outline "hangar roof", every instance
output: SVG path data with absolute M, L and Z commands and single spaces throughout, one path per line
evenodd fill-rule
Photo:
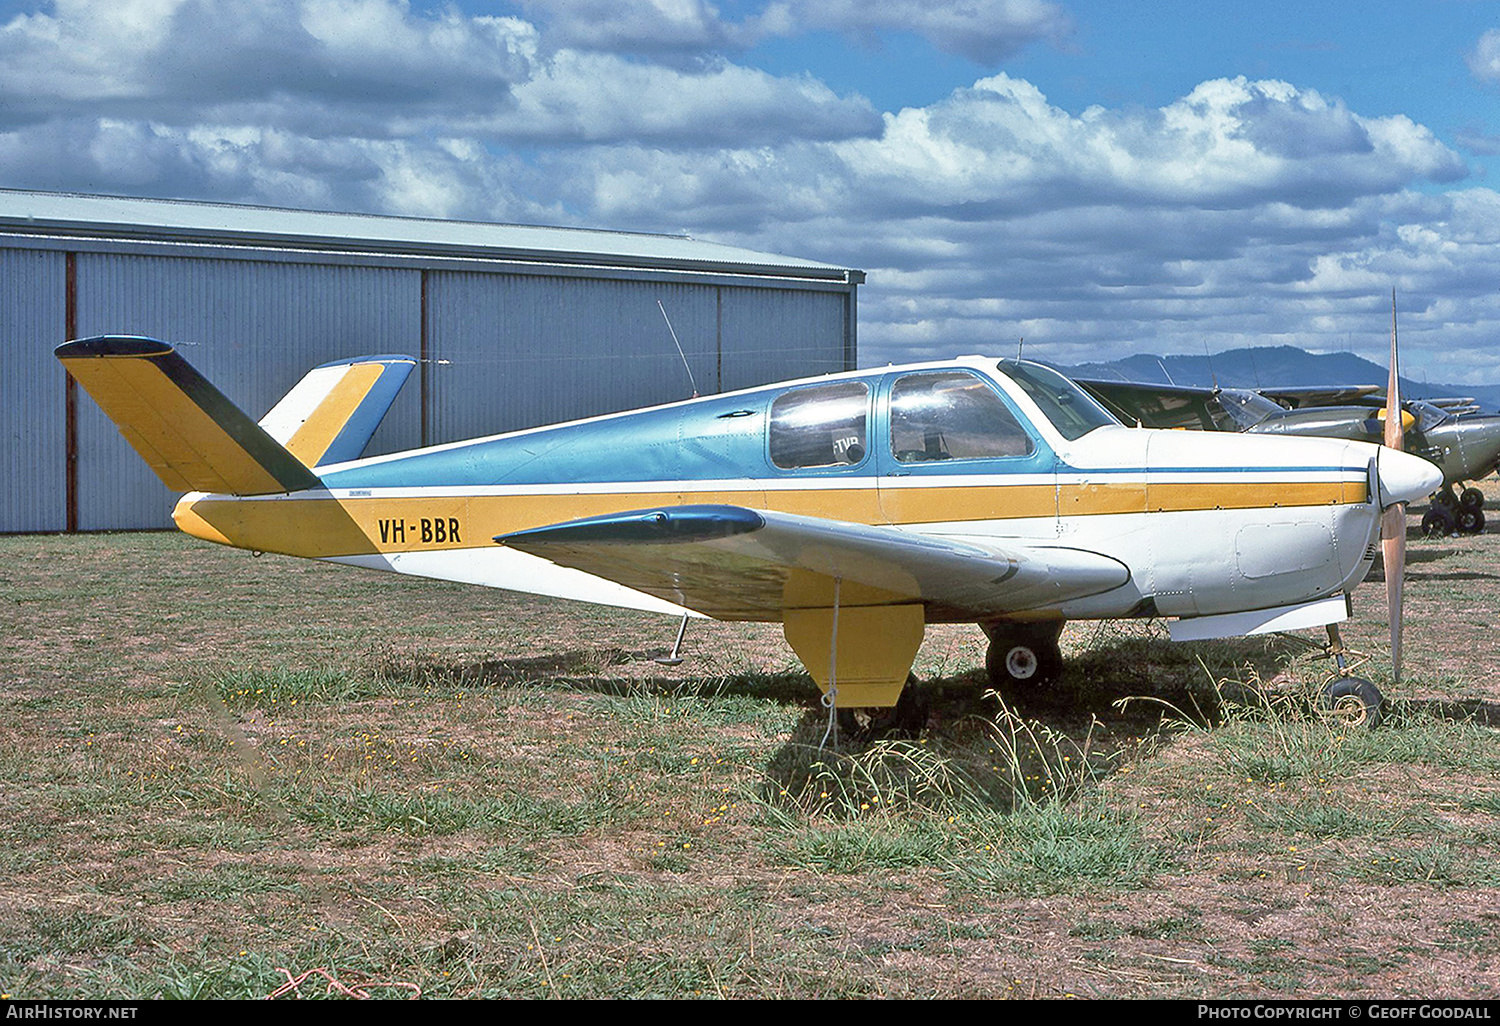
M 759 252 L 675 235 L 312 211 L 240 205 L 0 189 L 0 236 L 201 245 L 372 254 L 413 255 L 494 261 L 630 268 L 660 268 L 788 278 L 853 285 L 863 282 L 864 272 L 787 256 Z

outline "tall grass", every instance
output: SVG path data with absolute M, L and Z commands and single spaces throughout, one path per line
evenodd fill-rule
M 810 870 L 849 873 L 881 868 L 942 866 L 964 888 L 1047 894 L 1107 881 L 1134 886 L 1144 881 L 1165 861 L 1146 840 L 1134 813 L 1113 808 L 1094 786 L 1114 760 L 1098 750 L 1095 724 L 1079 739 L 1019 715 L 993 692 L 994 713 L 969 724 L 968 745 L 948 745 L 942 737 L 919 740 L 880 740 L 843 753 L 804 745 L 781 773 L 764 785 L 759 796 L 770 831 L 768 848 L 779 860 Z
M 1321 706 L 1319 689 L 1289 669 L 1274 682 L 1266 682 L 1253 668 L 1245 667 L 1244 679 L 1214 674 L 1199 660 L 1200 670 L 1209 681 L 1212 701 L 1206 710 L 1199 706 L 1190 712 L 1156 697 L 1122 699 L 1116 705 L 1123 709 L 1136 701 L 1158 704 L 1165 710 L 1164 725 L 1167 730 L 1198 735 L 1211 741 L 1214 752 L 1237 779 L 1270 782 L 1333 775 L 1348 764 L 1348 748 L 1365 732 L 1353 731 Z
M 372 674 L 325 666 L 295 667 L 274 666 L 270 667 L 235 667 L 213 674 L 207 684 L 228 708 L 237 710 L 288 706 L 295 702 L 345 702 L 400 693 L 410 687 L 404 681 L 382 674 Z

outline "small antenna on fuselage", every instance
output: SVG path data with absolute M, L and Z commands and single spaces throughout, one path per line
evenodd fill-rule
M 1017 362 L 1020 362 L 1022 358 L 1022 353 L 1024 341 L 1024 336 L 1018 338 L 1017 355 Z
M 700 397 L 694 376 L 672 325 L 662 302 L 658 299 L 657 304 L 663 316 L 670 334 L 688 375 L 692 389 L 692 398 Z

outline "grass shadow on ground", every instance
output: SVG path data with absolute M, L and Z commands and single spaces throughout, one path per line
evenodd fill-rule
M 1500 703 L 1477 700 L 1455 701 L 1411 699 L 1400 699 L 1387 701 L 1390 718 L 1396 722 L 1420 716 L 1462 724 L 1473 724 L 1486 727 L 1500 727 Z
M 381 655 L 375 662 L 373 672 L 379 676 L 404 679 L 417 686 L 459 689 L 536 686 L 613 696 L 648 695 L 675 697 L 685 695 L 750 696 L 785 702 L 815 700 L 816 688 L 804 672 L 685 673 L 666 675 L 654 660 L 660 651 L 611 648 L 571 649 L 546 656 L 476 660 L 446 659 L 422 655 Z

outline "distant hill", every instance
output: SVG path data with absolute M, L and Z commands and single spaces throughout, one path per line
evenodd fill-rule
M 1219 386 L 1245 388 L 1320 385 L 1379 385 L 1383 392 L 1388 373 L 1387 368 L 1350 353 L 1313 354 L 1291 346 L 1233 349 L 1210 357 L 1185 355 L 1161 356 L 1142 354 L 1107 363 L 1088 363 L 1058 368 L 1076 377 L 1167 383 L 1211 387 L 1216 381 Z M 1486 411 L 1500 410 L 1500 385 L 1453 385 L 1412 380 L 1401 376 L 1402 395 L 1409 398 L 1472 396 Z

